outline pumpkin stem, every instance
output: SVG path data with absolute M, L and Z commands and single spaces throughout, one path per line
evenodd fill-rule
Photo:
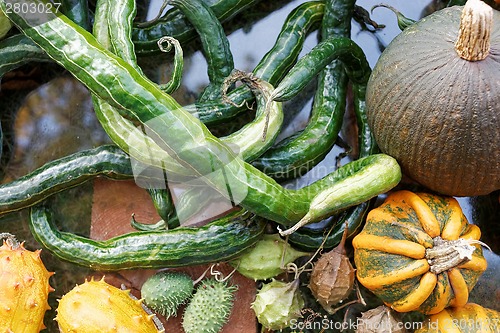
M 459 56 L 464 59 L 470 61 L 477 61 L 485 59 L 488 55 L 490 50 L 490 36 L 493 25 L 493 12 L 492 8 L 481 0 L 468 0 L 463 9 L 462 12 L 458 39 L 455 44 L 455 49 Z
M 469 244 L 467 240 L 460 238 L 460 239 L 451 241 L 442 239 L 442 238 L 438 236 L 433 239 L 434 243 L 434 247 L 426 249 L 425 257 L 430 265 L 430 271 L 435 274 L 438 274 L 460 265 L 472 259 L 472 255 L 475 249 L 475 247 Z

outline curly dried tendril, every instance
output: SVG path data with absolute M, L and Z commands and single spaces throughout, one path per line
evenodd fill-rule
M 260 94 L 263 96 L 266 103 L 265 107 L 266 113 L 265 123 L 262 135 L 262 141 L 265 142 L 269 125 L 271 105 L 273 101 L 271 97 L 271 92 L 263 87 L 263 83 L 264 81 L 250 73 L 245 72 L 240 70 L 234 69 L 229 77 L 224 80 L 222 87 L 222 98 L 225 103 L 228 103 L 237 107 L 242 107 L 244 102 L 239 105 L 231 100 L 229 98 L 227 93 L 229 89 L 235 82 L 240 81 L 248 86 L 255 95 Z
M 168 36 L 164 36 L 157 41 L 159 49 L 163 52 L 170 52 L 173 46 L 175 51 L 173 69 L 171 78 L 169 82 L 165 84 L 159 85 L 160 89 L 169 94 L 176 90 L 180 87 L 182 79 L 183 67 L 184 64 L 183 59 L 183 51 L 181 46 L 178 40 L 172 37 Z

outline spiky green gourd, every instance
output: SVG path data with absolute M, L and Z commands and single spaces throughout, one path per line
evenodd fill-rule
M 292 262 L 297 258 L 308 255 L 308 253 L 299 251 L 294 249 L 276 233 L 271 235 L 264 235 L 262 239 L 257 242 L 254 246 L 237 259 L 229 263 L 236 268 L 239 273 L 249 278 L 256 280 L 263 280 L 272 278 L 283 272 L 287 264 Z
M 46 310 L 51 309 L 47 301 L 49 292 L 53 291 L 49 284 L 49 279 L 54 273 L 48 272 L 41 260 L 40 255 L 40 250 L 32 252 L 25 249 L 23 244 L 14 243 L 6 240 L 0 248 L 0 332 L 38 332 L 45 328 L 43 321 Z
M 60 299 L 55 320 L 58 322 L 60 332 L 83 333 L 107 333 L 116 332 L 159 333 L 153 321 L 154 315 L 148 315 L 142 307 L 141 300 L 137 300 L 132 298 L 129 290 L 121 290 L 107 283 L 103 279 L 96 281 L 92 280 L 78 285 Z
M 141 296 L 148 307 L 167 318 L 171 316 L 176 316 L 178 307 L 184 303 L 190 298 L 193 293 L 193 281 L 190 276 L 184 273 L 163 271 L 155 274 L 148 278 L 141 288 Z
M 220 282 L 213 279 L 206 279 L 201 282 L 190 302 L 185 310 L 182 324 L 186 333 L 218 333 L 227 321 L 232 309 L 234 298 L 234 292 L 238 289 L 234 286 L 230 286 L 225 282 Z
M 255 301 L 251 306 L 255 313 L 259 322 L 264 328 L 272 330 L 280 330 L 289 326 L 291 321 L 300 317 L 302 308 L 304 307 L 305 302 L 299 290 L 299 281 L 298 279 L 288 283 L 276 280 L 266 284 L 258 291 Z

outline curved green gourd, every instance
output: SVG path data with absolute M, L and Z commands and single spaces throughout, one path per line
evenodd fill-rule
M 216 99 L 221 97 L 221 91 L 225 78 L 229 76 L 234 68 L 233 58 L 228 40 L 221 24 L 209 6 L 200 0 L 173 0 L 169 2 L 175 7 L 179 8 L 196 30 L 202 45 L 202 51 L 205 57 L 208 67 L 207 71 L 210 83 L 205 87 L 198 100 L 200 102 Z
M 313 211 L 318 216 L 310 216 L 310 220 L 365 201 L 377 194 L 387 191 L 398 183 L 401 176 L 399 166 L 389 156 L 377 155 L 353 162 L 350 167 L 343 169 L 339 173 L 349 173 L 356 169 L 356 173 L 332 185 L 331 178 L 327 176 L 314 184 L 297 191 L 286 190 L 270 178 L 235 156 L 231 149 L 215 138 L 201 122 L 182 109 L 172 97 L 164 93 L 153 83 L 146 79 L 132 67 L 100 46 L 92 36 L 62 15 L 48 15 L 44 18 L 23 17 L 13 13 L 8 16 L 22 31 L 37 43 L 57 62 L 63 66 L 82 82 L 95 94 L 120 110 L 124 110 L 155 133 L 168 133 L 157 138 L 164 150 L 175 154 L 175 159 L 195 176 L 206 176 L 206 182 L 221 192 L 226 191 L 229 184 L 234 194 L 243 199 L 238 204 L 264 217 L 287 224 L 296 222 L 308 212 L 310 202 L 323 190 L 328 190 L 327 194 L 343 185 L 354 185 L 356 196 L 342 194 L 337 196 L 337 201 L 328 207 L 322 205 Z M 360 168 L 366 171 L 375 159 L 382 165 L 367 172 L 359 172 Z M 224 167 L 224 178 L 219 173 L 211 174 L 214 170 L 220 170 Z M 360 182 L 365 181 L 369 186 L 359 186 Z M 4 10 L 6 1 L 2 0 L 0 5 Z M 336 196 L 326 195 L 330 199 Z M 375 186 L 370 185 L 375 180 Z M 213 163 L 203 162 L 209 160 Z
M 98 176 L 102 176 L 113 179 L 133 179 L 134 176 L 129 157 L 120 149 L 113 145 L 105 145 L 100 147 L 78 152 L 70 155 L 50 162 L 28 174 L 17 179 L 11 182 L 0 185 L 0 215 L 19 210 L 37 204 L 52 195 L 72 187 L 79 185 Z
M 126 269 L 178 267 L 210 263 L 229 260 L 237 256 L 258 241 L 264 233 L 265 225 L 263 221 L 256 219 L 254 215 L 244 211 L 233 213 L 212 222 L 202 227 L 194 228 L 181 227 L 164 231 L 136 231 L 101 241 L 94 240 L 67 232 L 58 231 L 52 216 L 50 209 L 39 205 L 31 208 L 29 226 L 34 238 L 57 258 L 96 270 L 109 271 Z

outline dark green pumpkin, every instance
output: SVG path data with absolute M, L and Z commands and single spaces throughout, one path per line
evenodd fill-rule
M 490 51 L 484 60 L 472 61 L 462 59 L 455 49 L 455 43 L 458 38 L 462 6 L 456 6 L 433 13 L 406 29 L 391 42 L 380 57 L 371 75 L 367 89 L 367 117 L 379 147 L 383 152 L 396 158 L 406 175 L 430 189 L 447 195 L 470 196 L 487 194 L 500 188 L 500 12 L 493 9 L 493 27 L 491 31 Z

